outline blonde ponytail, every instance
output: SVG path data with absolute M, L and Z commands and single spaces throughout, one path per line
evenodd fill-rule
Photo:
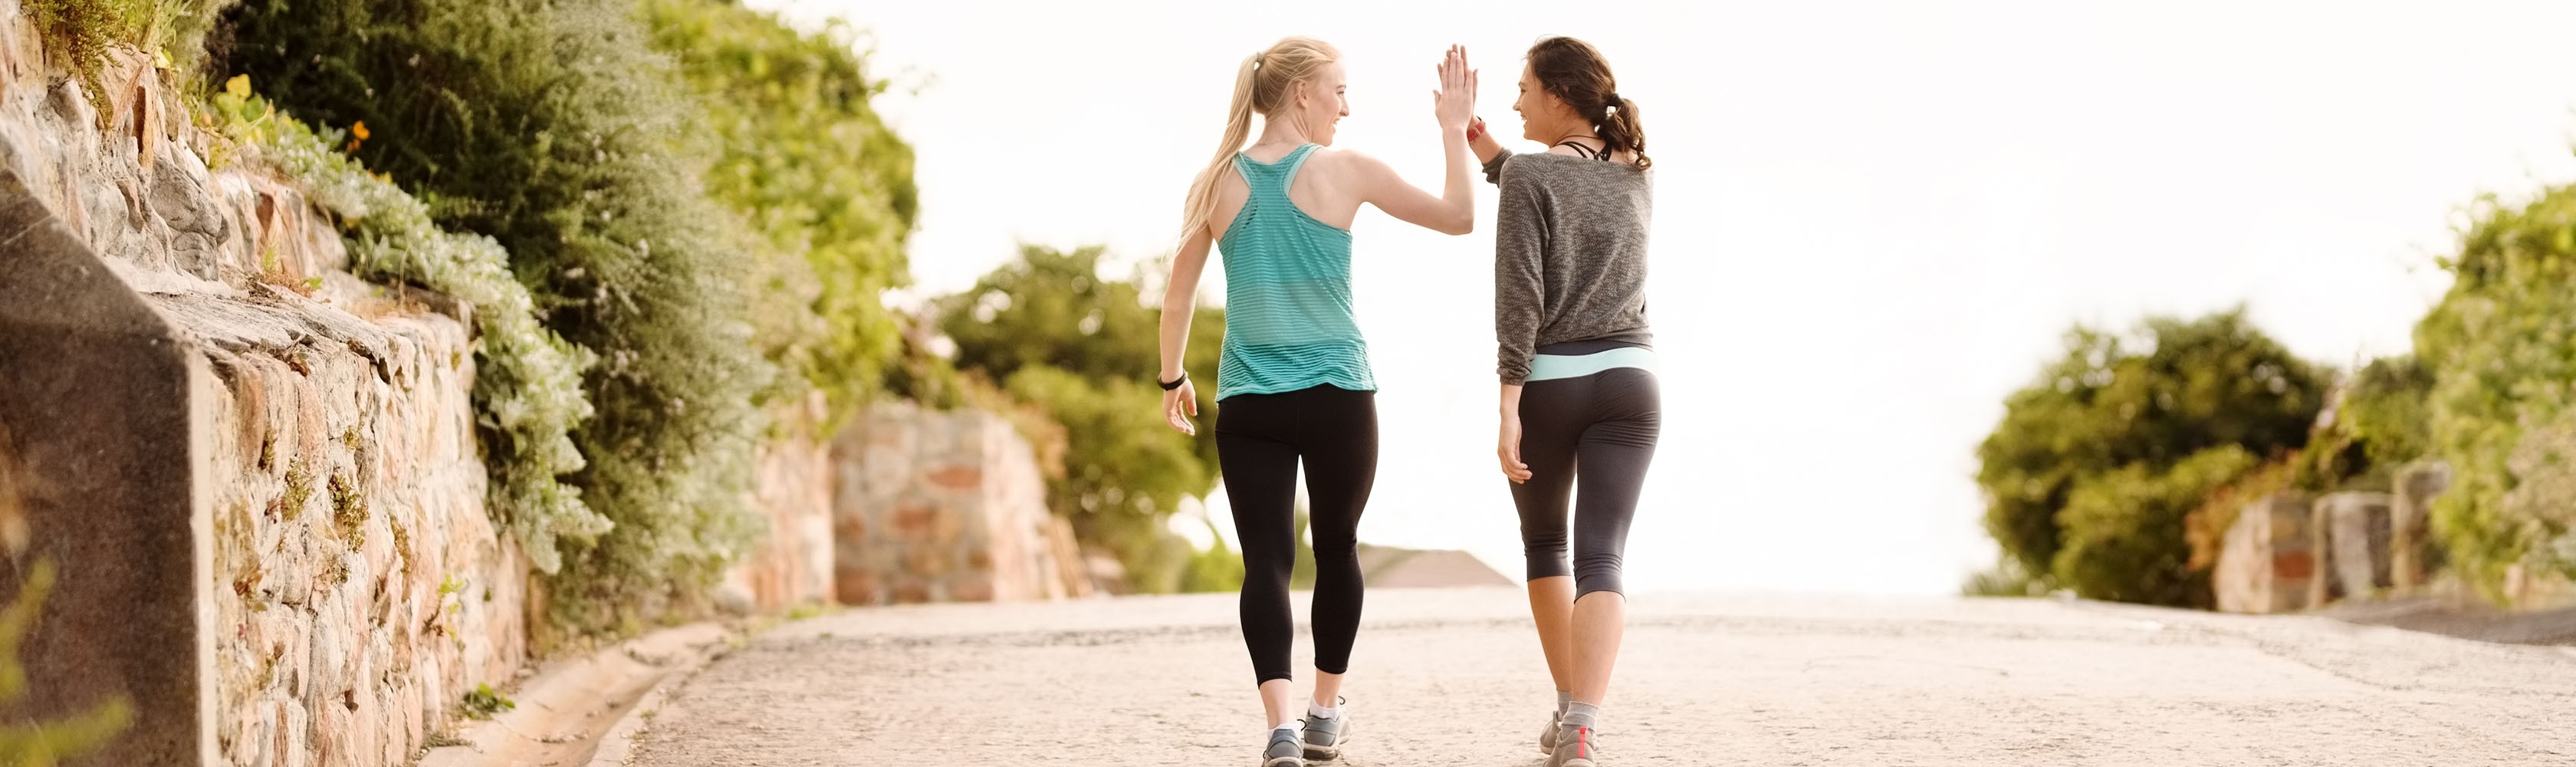
M 1185 241 L 1207 224 L 1216 204 L 1216 190 L 1219 180 L 1232 168 L 1232 158 L 1248 141 L 1253 113 L 1253 98 L 1258 70 L 1266 51 L 1248 56 L 1240 65 L 1228 114 L 1228 121 L 1220 143 L 1212 160 L 1194 179 L 1185 202 L 1185 222 L 1180 238 Z
M 1338 58 L 1338 51 L 1322 41 L 1300 37 L 1288 37 L 1245 59 L 1239 67 L 1225 130 L 1212 160 L 1195 178 L 1186 197 L 1181 241 L 1185 241 L 1210 223 L 1216 206 L 1218 184 L 1233 168 L 1233 158 L 1249 141 L 1252 117 L 1257 112 L 1267 116 L 1288 105 L 1294 84 L 1311 78 L 1320 68 Z

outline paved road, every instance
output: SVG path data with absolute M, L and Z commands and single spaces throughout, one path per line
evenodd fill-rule
M 2060 601 L 1640 594 L 1602 733 L 1607 765 L 2576 765 L 2576 649 L 2494 645 L 2316 618 L 2226 616 Z M 854 610 L 770 630 L 686 683 L 656 717 L 631 763 L 650 767 L 992 765 L 1252 765 L 1263 732 L 1229 594 L 1026 605 L 948 605 Z M 1343 762 L 1351 767 L 1458 765 L 1529 767 L 1541 761 L 1532 741 L 1553 696 L 1517 591 L 1373 589 L 1349 687 L 1357 733 Z

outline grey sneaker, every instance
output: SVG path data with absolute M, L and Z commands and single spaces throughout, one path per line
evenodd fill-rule
M 1305 767 L 1299 735 L 1296 731 L 1273 729 L 1267 746 L 1264 752 L 1260 767 Z
M 1539 737 L 1539 746 L 1542 754 L 1552 754 L 1558 737 L 1558 732 L 1560 728 L 1562 711 L 1551 713 L 1550 721 Z
M 1566 725 L 1562 727 L 1556 738 L 1556 743 L 1546 763 L 1547 767 L 1597 767 L 1596 760 L 1600 759 L 1594 727 Z
M 1311 761 L 1329 761 L 1341 757 L 1341 748 L 1351 732 L 1350 713 L 1347 709 L 1347 698 L 1337 699 L 1336 709 L 1339 715 L 1331 719 L 1318 719 L 1310 717 L 1304 720 L 1304 757 Z

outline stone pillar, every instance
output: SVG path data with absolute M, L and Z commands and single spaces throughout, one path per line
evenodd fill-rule
M 2398 591 L 2409 591 L 2423 587 L 2431 570 L 2430 561 L 2434 554 L 2429 532 L 2429 514 L 2433 500 L 2447 487 L 2452 476 L 2449 465 L 2436 460 L 2407 465 L 2397 473 L 2390 511 L 2390 583 Z
M 2317 581 L 2317 551 L 2308 501 L 2297 493 L 2281 493 L 2257 499 L 2246 506 L 2226 533 L 2213 584 L 2220 611 L 2244 613 L 2270 613 L 2299 611 L 2310 605 L 2311 585 Z
M 1067 579 L 1066 553 L 1074 548 L 1069 529 L 1046 508 L 1044 480 L 1029 444 L 1006 419 L 977 410 L 928 411 L 900 402 L 872 408 L 834 440 L 833 565 L 836 597 L 844 604 L 1036 600 L 1082 595 L 1088 586 Z
M 27 671 L 27 694 L 11 712 L 47 721 L 92 710 L 114 695 L 132 701 L 134 722 L 103 751 L 73 765 L 203 765 L 217 762 L 213 684 L 211 485 L 200 480 L 209 472 L 207 395 L 216 386 L 201 355 L 133 291 L 9 169 L 0 168 L 0 352 L 0 461 L 14 465 L 11 498 L 0 499 L 9 544 L 0 568 L 0 594 L 18 594 L 31 563 L 41 558 L 57 565 L 60 579 L 19 655 Z
M 734 610 L 777 613 L 801 606 L 828 604 L 834 600 L 833 469 L 829 441 L 818 436 L 829 413 L 822 392 L 811 392 L 802 400 L 771 410 L 775 436 L 757 447 L 755 505 L 767 522 L 767 534 L 727 574 L 717 590 L 718 603 Z
M 2316 514 L 2324 522 L 2318 529 L 2327 549 L 2331 551 L 2325 579 L 2333 581 L 2333 591 L 2341 598 L 2374 598 L 2392 585 L 2391 548 L 2391 494 L 2368 492 L 2345 492 L 2326 495 L 2315 503 Z

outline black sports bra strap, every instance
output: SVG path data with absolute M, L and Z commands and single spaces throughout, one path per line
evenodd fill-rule
M 1569 139 L 1558 145 L 1573 148 L 1584 158 L 1608 161 L 1612 159 L 1610 151 L 1605 142 L 1605 146 L 1597 152 L 1589 147 L 1575 140 Z

